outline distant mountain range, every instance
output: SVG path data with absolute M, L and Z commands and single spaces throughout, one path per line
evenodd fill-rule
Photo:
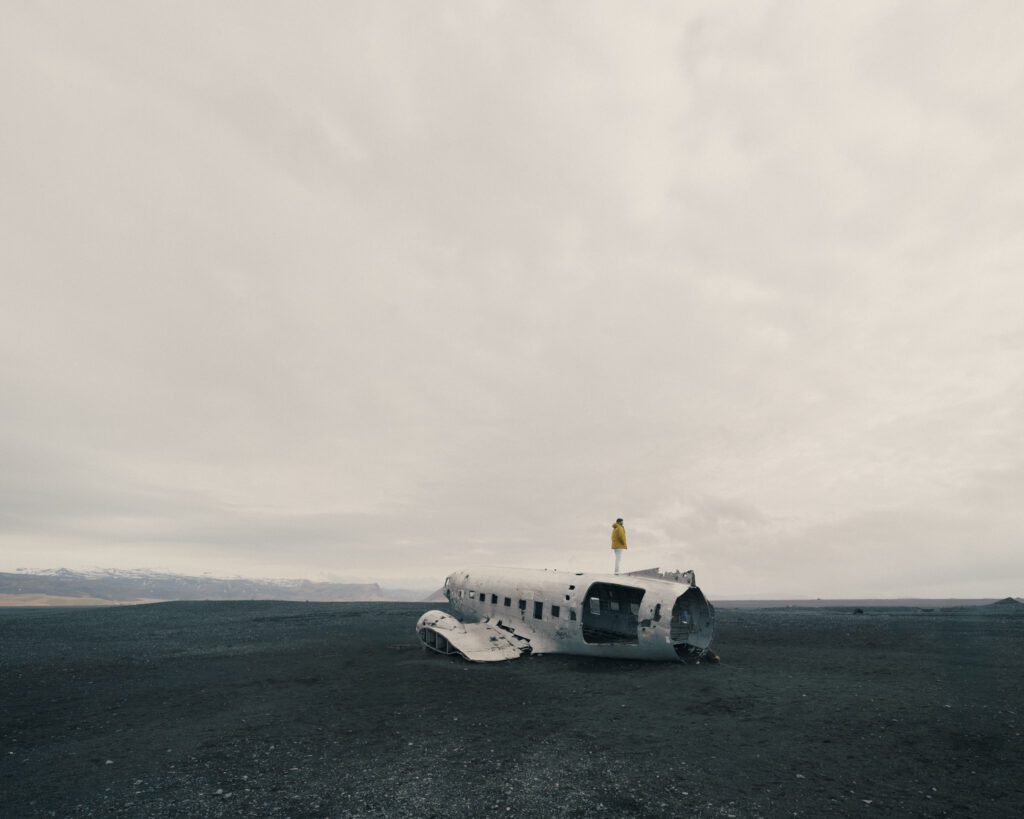
M 112 570 L 74 571 L 62 568 L 53 570 L 21 570 L 11 573 L 0 573 L 0 605 L 94 605 L 106 603 L 131 603 L 176 600 L 243 600 L 266 599 L 291 601 L 342 602 L 367 601 L 423 601 L 428 595 L 422 591 L 383 588 L 377 583 L 349 583 L 317 582 L 301 579 L 263 579 L 192 576 L 146 570 Z
M 129 570 L 105 569 L 78 571 L 62 569 L 21 569 L 11 573 L 0 572 L 0 606 L 49 606 L 126 604 L 178 600 L 266 600 L 332 602 L 445 602 L 443 587 L 432 593 L 420 590 L 382 588 L 378 583 L 315 582 L 303 579 L 265 579 L 192 576 L 143 569 Z M 714 600 L 715 606 L 741 608 L 867 606 L 948 608 L 962 606 L 992 605 L 994 611 L 1024 610 L 1024 604 L 1009 597 L 999 601 L 989 599 L 787 600 Z

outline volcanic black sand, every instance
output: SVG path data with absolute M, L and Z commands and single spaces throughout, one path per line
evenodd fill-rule
M 413 631 L 424 604 L 358 603 L 192 602 L 116 608 L 0 611 L 0 812 L 1 816 L 634 816 L 1024 816 L 1024 619 L 1012 606 L 950 611 L 819 609 L 719 610 L 715 646 L 721 665 L 646 664 L 549 655 L 481 666 L 423 651 Z

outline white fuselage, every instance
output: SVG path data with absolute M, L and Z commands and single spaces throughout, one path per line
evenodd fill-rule
M 695 586 L 658 577 L 508 568 L 472 568 L 452 573 L 445 581 L 445 593 L 458 618 L 467 623 L 489 623 L 529 641 L 531 653 L 565 653 L 626 659 L 677 660 L 689 653 L 707 650 L 713 634 L 714 610 Z

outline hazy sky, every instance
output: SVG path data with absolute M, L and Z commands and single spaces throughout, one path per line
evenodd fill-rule
M 622 515 L 630 537 L 625 567 L 693 568 L 708 596 L 1024 595 L 1024 6 L 1020 2 L 665 3 L 435 2 L 5 2 L 0 5 L 0 568 L 93 566 L 437 584 L 450 570 L 472 563 L 610 570 L 610 522 Z

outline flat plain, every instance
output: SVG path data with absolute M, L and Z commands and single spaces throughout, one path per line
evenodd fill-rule
M 0 816 L 85 816 L 580 816 L 816 817 L 823 816 L 1023 816 L 1024 812 L 1024 619 L 1017 605 L 927 611 L 911 608 L 718 609 L 715 647 L 721 665 L 630 663 L 551 655 L 481 666 L 424 651 L 413 632 L 416 618 L 434 603 L 291 603 L 259 601 L 166 603 L 128 607 L 76 609 L 0 609 Z

